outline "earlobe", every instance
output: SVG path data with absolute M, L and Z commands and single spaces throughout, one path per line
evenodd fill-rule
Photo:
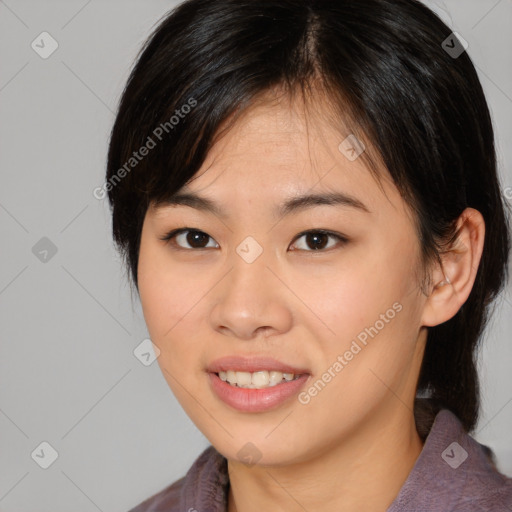
M 422 326 L 435 326 L 447 321 L 455 315 L 466 301 L 474 285 L 483 249 L 485 234 L 485 222 L 480 212 L 472 208 L 466 208 L 457 221 L 457 227 L 458 235 L 452 246 L 441 254 L 442 268 L 437 267 L 432 276 L 434 284 L 426 301 L 423 312 L 422 321 Z

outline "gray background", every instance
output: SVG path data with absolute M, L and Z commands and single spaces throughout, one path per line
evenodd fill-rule
M 0 512 L 125 511 L 183 475 L 208 442 L 182 411 L 155 363 L 145 367 L 132 352 L 148 336 L 137 297 L 132 299 L 110 237 L 110 219 L 106 201 L 93 198 L 92 190 L 103 183 L 107 143 L 116 105 L 137 51 L 154 25 L 176 2 L 160 0 L 102 1 L 97 0 L 49 1 L 0 0 L 0 173 L 0 227 L 2 239 L 0 259 Z M 512 0 L 437 1 L 445 20 L 470 43 L 468 50 L 478 71 L 494 117 L 503 187 L 512 187 L 512 50 Z M 512 374 L 509 369 L 512 358 L 512 292 L 503 294 L 487 334 L 481 361 L 483 412 L 475 437 L 497 451 L 500 470 L 512 476 Z M 30 45 L 44 30 L 50 33 L 60 46 L 45 60 Z M 46 470 L 37 465 L 52 455 L 48 449 L 37 449 L 44 440 L 58 452 L 58 459 Z M 46 236 L 57 250 L 54 255 L 48 242 Z

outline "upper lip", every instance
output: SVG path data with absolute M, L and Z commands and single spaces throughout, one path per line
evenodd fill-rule
M 251 357 L 233 356 L 227 356 L 215 360 L 207 366 L 207 371 L 211 373 L 217 373 L 221 371 L 226 371 L 230 370 L 237 371 L 254 372 L 266 370 L 271 371 L 279 371 L 283 373 L 292 373 L 296 375 L 309 374 L 307 369 L 290 365 L 282 362 L 270 357 L 261 357 L 255 356 Z

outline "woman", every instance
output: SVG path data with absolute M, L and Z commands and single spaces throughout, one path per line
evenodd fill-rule
M 479 404 L 475 353 L 494 300 L 505 282 L 510 243 L 508 215 L 497 175 L 492 124 L 480 82 L 463 43 L 427 7 L 413 0 L 264 0 L 188 0 L 171 12 L 151 35 L 128 80 L 111 135 L 106 185 L 113 214 L 113 233 L 138 293 L 162 373 L 187 414 L 211 443 L 182 478 L 136 507 L 132 511 L 224 511 L 289 510 L 326 511 L 512 511 L 512 481 L 495 470 L 485 448 L 468 435 L 477 423 Z

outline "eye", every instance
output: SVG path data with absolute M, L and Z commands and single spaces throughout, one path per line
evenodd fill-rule
M 306 243 L 298 250 L 304 250 L 308 252 L 325 251 L 327 240 L 330 238 L 338 241 L 342 245 L 348 242 L 348 239 L 342 235 L 325 230 L 310 230 L 297 235 L 294 241 L 304 238 Z M 331 249 L 336 244 L 331 244 L 327 249 Z M 312 250 L 308 250 L 307 247 L 312 247 Z M 305 245 L 306 249 L 303 249 Z
M 171 231 L 162 237 L 161 240 L 166 241 L 172 241 L 172 244 L 180 249 L 190 250 L 197 249 L 203 249 L 212 248 L 212 246 L 208 246 L 208 239 L 213 240 L 209 235 L 199 230 L 191 228 L 179 228 Z M 339 234 L 330 231 L 318 229 L 306 231 L 301 233 L 295 237 L 294 242 L 303 238 L 306 240 L 306 248 L 304 247 L 297 249 L 308 252 L 325 251 L 326 247 L 326 242 L 330 238 L 336 240 L 342 245 L 348 242 L 347 238 Z M 327 249 L 331 249 L 336 244 L 327 245 Z M 182 244 L 189 244 L 188 248 Z M 214 247 L 218 247 L 217 243 Z
M 190 228 L 180 228 L 171 231 L 161 238 L 161 240 L 168 241 L 175 239 L 172 243 L 182 249 L 203 249 L 210 248 L 205 243 L 209 239 L 214 240 L 208 235 L 201 231 Z M 190 247 L 183 247 L 183 243 L 188 243 Z

